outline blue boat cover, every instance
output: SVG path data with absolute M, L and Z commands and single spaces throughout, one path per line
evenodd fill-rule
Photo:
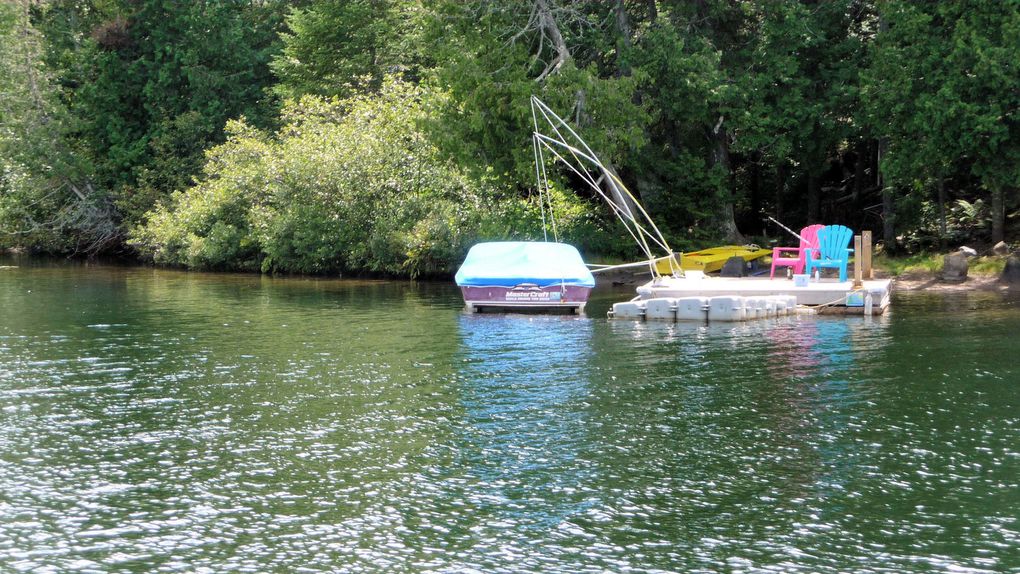
M 455 276 L 457 286 L 492 286 L 511 287 L 524 283 L 532 283 L 542 287 L 561 284 L 594 288 L 595 281 L 576 248 L 568 244 L 543 242 L 488 242 L 474 245 L 469 251 L 462 265 Z

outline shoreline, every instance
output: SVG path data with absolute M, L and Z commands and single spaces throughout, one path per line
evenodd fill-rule
M 955 283 L 942 281 L 937 275 L 931 273 L 917 272 L 908 272 L 894 277 L 881 270 L 876 270 L 874 275 L 876 279 L 892 279 L 892 291 L 911 292 L 945 292 L 949 293 L 970 291 L 1008 293 L 1015 290 L 1020 293 L 1020 286 L 1012 286 L 1001 281 L 997 275 L 971 275 L 964 282 Z M 625 288 L 629 286 L 636 286 L 647 282 L 650 278 L 650 274 L 646 272 L 623 272 L 596 274 L 596 285 L 601 288 Z
M 963 282 L 947 282 L 942 280 L 936 275 L 928 273 L 905 273 L 896 277 L 892 277 L 892 285 L 893 291 L 914 292 L 991 292 L 1006 293 L 1011 291 L 1015 287 L 1001 281 L 997 275 L 979 275 L 969 276 Z M 1020 292 L 1020 285 L 1016 289 Z M 876 273 L 880 276 L 885 274 Z
M 921 271 L 909 271 L 893 277 L 885 270 L 875 268 L 874 279 L 891 279 L 893 291 L 910 292 L 944 292 L 949 293 L 972 292 L 1020 293 L 1020 285 L 1012 285 L 1002 281 L 998 275 L 986 275 L 982 274 L 970 275 L 962 282 L 947 282 L 940 279 L 937 274 Z M 596 289 L 624 289 L 641 285 L 650 280 L 651 274 L 646 270 L 632 270 L 628 269 L 595 274 Z M 254 275 L 277 278 L 286 277 L 296 277 L 327 280 L 340 279 L 341 275 L 274 275 L 255 272 L 233 271 L 193 270 L 171 267 L 156 266 L 135 261 L 100 262 L 117 266 L 155 268 L 180 272 L 237 275 Z M 16 269 L 21 266 L 7 264 L 17 261 L 18 257 L 24 255 L 14 251 L 0 251 L 0 256 L 6 256 L 10 261 L 0 260 L 0 270 Z M 387 279 L 404 280 L 409 278 L 398 278 L 351 276 L 343 279 Z M 453 281 L 451 277 L 441 277 L 419 278 L 426 280 Z

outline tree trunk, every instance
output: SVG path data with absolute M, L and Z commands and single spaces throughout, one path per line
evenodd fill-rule
M 648 16 L 648 22 L 655 25 L 658 15 L 656 0 L 646 0 L 645 4 Z
M 734 205 L 732 187 L 732 172 L 726 130 L 722 125 L 722 116 L 710 135 L 712 142 L 712 166 L 719 166 L 725 171 L 727 184 L 722 191 L 716 216 L 722 237 L 725 241 L 738 244 L 744 243 L 745 239 L 740 233 L 735 222 Z
M 947 234 L 948 236 L 947 225 L 946 202 L 946 194 L 944 177 L 940 174 L 937 178 L 937 198 L 939 214 L 939 242 L 940 250 L 944 251 L 946 248 Z
M 890 251 L 895 251 L 896 238 L 895 237 L 895 218 L 894 199 L 891 187 L 883 187 L 882 192 L 883 220 L 883 239 L 886 249 Z
M 617 31 L 619 35 L 619 41 L 617 49 L 617 54 L 618 68 L 616 72 L 617 76 L 631 76 L 631 68 L 628 61 L 631 44 L 630 36 L 631 30 L 629 19 L 625 7 L 624 0 L 617 0 L 615 8 L 615 19 Z
M 639 211 L 634 200 L 628 191 L 621 187 L 621 180 L 615 167 L 609 159 L 599 158 L 605 168 L 605 172 L 600 174 L 601 178 L 598 182 L 613 201 L 629 218 L 640 219 Z M 588 124 L 588 117 L 585 112 L 586 94 L 584 90 L 578 90 L 575 95 L 575 124 L 579 129 Z
M 888 138 L 880 138 L 878 143 L 877 158 L 877 178 L 880 186 L 882 198 L 883 240 L 885 250 L 892 252 L 896 249 L 894 199 L 891 188 L 886 180 L 882 166 L 882 162 L 887 152 L 888 146 Z M 879 34 L 888 33 L 889 27 L 888 22 L 880 10 L 879 15 Z
M 807 184 L 807 219 L 809 224 L 819 223 L 820 219 L 820 180 L 819 176 L 813 174 L 809 174 Z
M 996 184 L 991 188 L 991 204 L 992 234 L 991 241 L 993 245 L 1004 240 L 1005 209 L 1004 192 L 1003 186 Z
M 855 165 L 853 190 L 852 199 L 852 206 L 855 216 L 863 218 L 860 214 L 861 208 L 861 196 L 865 185 L 865 181 L 867 165 L 866 162 L 870 161 L 870 152 L 867 140 L 858 143 L 857 148 L 857 155 Z
M 895 209 L 893 191 L 891 187 L 884 176 L 884 172 L 882 168 L 882 161 L 886 152 L 887 146 L 887 140 L 883 138 L 879 140 L 878 151 L 878 158 L 879 184 L 881 189 L 882 203 L 883 233 L 883 240 L 884 246 L 887 251 L 895 251 Z
M 621 180 L 614 165 L 607 161 L 603 162 L 606 173 L 603 173 L 600 181 L 604 190 L 623 213 L 631 219 L 636 220 L 640 220 L 641 216 L 634 200 L 627 190 L 621 187 Z
M 570 58 L 570 54 L 551 9 L 546 0 L 535 0 L 535 11 L 537 18 L 537 26 L 539 30 L 552 44 L 555 51 L 555 56 L 547 65 L 541 74 L 535 80 L 541 82 L 548 76 L 558 71 Z
M 750 167 L 751 171 L 750 186 L 750 203 L 753 216 L 757 222 L 761 223 L 761 173 L 760 154 L 756 152 L 752 155 Z M 761 233 L 764 235 L 764 228 Z
M 784 217 L 784 195 L 786 180 L 786 171 L 784 163 L 780 163 L 776 166 L 775 181 L 775 188 L 776 192 L 775 203 L 775 218 L 780 221 L 783 221 Z

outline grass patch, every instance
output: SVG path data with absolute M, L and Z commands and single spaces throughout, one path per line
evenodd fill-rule
M 915 273 L 920 272 L 933 274 L 941 271 L 943 262 L 941 254 L 920 253 L 906 256 L 891 257 L 885 254 L 875 255 L 873 262 L 873 266 L 888 273 L 895 278 L 907 273 Z
M 1005 267 L 1007 258 L 1003 256 L 986 256 L 977 258 L 970 260 L 968 271 L 976 275 L 1001 275 Z
M 904 274 L 919 273 L 937 274 L 942 270 L 944 254 L 923 252 L 921 253 L 904 256 L 891 257 L 884 254 L 876 255 L 873 264 L 875 268 L 885 271 L 895 278 Z M 1006 263 L 1006 257 L 998 256 L 985 256 L 970 259 L 967 272 L 972 275 L 983 276 L 1001 275 Z

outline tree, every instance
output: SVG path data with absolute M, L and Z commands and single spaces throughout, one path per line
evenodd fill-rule
M 175 189 L 186 187 L 201 165 L 204 148 L 223 139 L 223 126 L 228 118 L 243 116 L 260 126 L 271 122 L 277 104 L 267 91 L 272 79 L 267 63 L 278 46 L 277 32 L 282 20 L 284 3 L 275 1 L 254 3 L 243 0 L 189 2 L 177 4 L 151 0 L 112 0 L 103 4 L 71 1 L 58 2 L 40 11 L 41 26 L 50 34 L 51 60 L 61 77 L 65 101 L 77 123 L 76 140 L 93 165 L 92 179 L 96 188 L 113 197 L 126 227 L 138 221 L 144 212 Z M 61 37 L 71 20 L 92 23 L 87 37 L 71 41 Z
M 715 145 L 721 142 L 715 128 L 722 130 L 720 108 L 732 95 L 721 67 L 720 55 L 706 39 L 698 37 L 684 37 L 681 27 L 674 23 L 667 12 L 636 40 L 632 57 L 637 70 L 649 79 L 642 89 L 642 95 L 654 114 L 647 133 L 652 143 L 635 170 L 642 174 L 638 187 L 655 212 L 662 215 L 668 227 L 689 237 L 721 235 L 717 231 L 720 219 L 733 221 L 725 212 L 733 206 L 729 196 L 731 190 L 728 165 L 728 147 Z
M 1020 91 L 1017 87 L 1020 83 L 1020 0 L 1000 2 L 985 0 L 941 7 L 944 20 L 955 20 L 951 38 L 951 48 L 946 63 L 951 72 L 943 91 L 951 91 L 954 103 L 949 110 L 952 124 L 959 127 L 954 135 L 967 147 L 966 154 L 973 157 L 973 172 L 991 196 L 991 243 L 1004 240 L 1006 205 L 1017 203 L 1020 186 Z
M 420 3 L 416 0 L 314 0 L 306 6 L 293 8 L 286 18 L 287 31 L 281 34 L 283 49 L 273 59 L 271 66 L 280 81 L 273 90 L 285 97 L 294 98 L 309 94 L 328 96 L 347 96 L 355 92 L 378 89 L 385 74 L 414 67 L 417 59 L 416 30 L 420 16 Z
M 16 247 L 47 251 L 83 252 L 92 255 L 109 247 L 121 237 L 108 198 L 94 188 L 87 175 L 88 168 L 69 145 L 67 135 L 76 125 L 57 97 L 56 79 L 44 62 L 45 40 L 32 23 L 31 12 L 34 3 L 26 0 L 0 5 L 0 153 L 0 247 Z
M 428 80 L 452 96 L 432 132 L 443 147 L 479 176 L 494 177 L 510 187 L 527 188 L 534 182 L 534 160 L 531 147 L 532 118 L 529 100 L 534 94 L 576 125 L 583 137 L 608 165 L 622 165 L 642 144 L 642 130 L 646 115 L 634 101 L 635 78 L 616 74 L 614 68 L 604 69 L 597 60 L 597 47 L 613 29 L 612 12 L 599 3 L 569 3 L 550 0 L 518 0 L 500 3 L 439 0 L 429 3 L 428 36 L 437 63 Z
M 874 213 L 880 188 L 887 246 L 901 236 L 911 248 L 930 245 L 930 236 L 956 240 L 969 220 L 971 237 L 1007 238 L 1020 184 L 1017 121 L 1020 0 L 920 3 L 903 0 L 610 0 L 350 0 L 167 2 L 163 0 L 18 0 L 2 6 L 0 136 L 3 243 L 65 252 L 110 249 L 156 205 L 168 213 L 172 190 L 192 189 L 210 149 L 221 150 L 225 123 L 235 117 L 273 143 L 274 128 L 290 119 L 280 115 L 279 99 L 292 99 L 287 115 L 303 96 L 381 99 L 386 77 L 397 77 L 426 94 L 414 132 L 483 188 L 496 215 L 480 224 L 481 235 L 526 237 L 535 183 L 530 97 L 536 95 L 569 121 L 615 175 L 636 193 L 676 246 L 691 247 L 721 240 L 742 241 L 745 232 L 758 230 L 761 210 L 771 211 L 793 227 L 809 220 L 855 225 Z M 609 228 L 594 193 L 570 170 L 552 168 L 553 193 L 585 230 Z M 251 257 L 294 262 L 300 254 L 249 256 L 247 247 L 214 264 L 245 266 Z M 299 219 L 319 221 L 326 204 L 306 201 L 306 210 L 293 213 L 293 229 L 308 229 Z
M 872 130 L 887 141 L 882 168 L 904 193 L 901 202 L 917 197 L 917 193 L 938 190 L 939 209 L 944 213 L 944 181 L 952 172 L 968 168 L 992 196 L 992 241 L 1003 238 L 1005 189 L 1015 190 L 1020 183 L 1020 169 L 1016 166 L 1020 151 L 1017 111 L 1020 107 L 1020 95 L 1015 88 L 1020 79 L 1016 66 L 1020 53 L 1016 40 L 1020 31 L 1020 2 L 973 1 L 961 3 L 918 4 L 894 0 L 879 3 L 886 26 L 876 39 L 872 63 L 865 76 L 865 113 Z M 916 200 L 926 201 L 926 193 Z

